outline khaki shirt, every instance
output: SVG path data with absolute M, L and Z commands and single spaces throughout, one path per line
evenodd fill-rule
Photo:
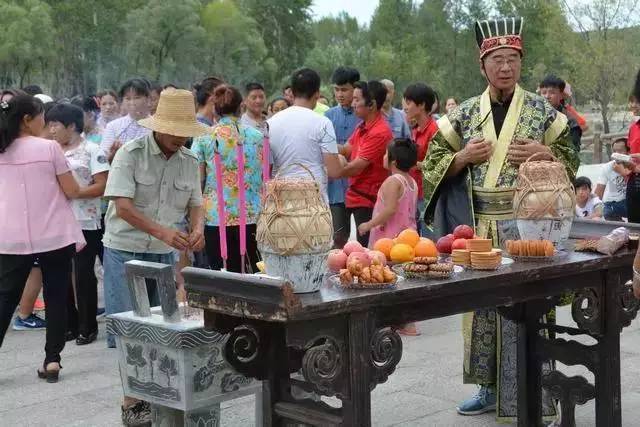
M 170 246 L 146 233 L 135 228 L 127 222 L 117 216 L 115 204 L 112 199 L 123 197 L 133 199 L 134 204 L 146 217 L 163 226 L 173 228 L 183 220 L 187 214 L 188 208 L 202 206 L 202 194 L 200 184 L 198 162 L 196 156 L 188 149 L 184 147 L 167 159 L 161 151 L 152 134 L 131 141 L 118 150 L 112 164 L 104 195 L 110 202 L 105 218 L 105 234 L 103 239 L 104 247 L 136 253 L 168 253 L 173 250 Z

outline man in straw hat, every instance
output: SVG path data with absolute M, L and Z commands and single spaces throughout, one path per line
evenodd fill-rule
M 140 120 L 139 124 L 151 130 L 149 135 L 130 141 L 116 152 L 104 195 L 110 200 L 105 219 L 106 229 L 104 237 L 104 288 L 107 314 L 129 311 L 133 309 L 126 281 L 124 265 L 127 261 L 138 260 L 175 265 L 174 250 L 200 250 L 204 247 L 202 198 L 197 157 L 184 146 L 189 138 L 205 134 L 209 128 L 197 122 L 193 94 L 187 90 L 168 89 L 162 91 L 156 112 L 153 116 Z M 122 420 L 125 425 L 143 425 L 150 422 L 149 404 L 125 396 L 122 411 Z M 175 226 L 188 214 L 190 228 L 188 233 L 178 231 Z M 151 306 L 159 305 L 157 290 L 147 284 Z M 108 336 L 108 347 L 115 347 L 114 336 Z
M 565 165 L 572 180 L 578 165 L 577 151 L 571 141 L 566 116 L 556 110 L 542 97 L 522 89 L 519 85 L 523 53 L 522 32 L 523 22 L 521 18 L 502 18 L 476 22 L 475 29 L 477 42 L 480 52 L 480 70 L 489 85 L 483 94 L 469 99 L 438 121 L 439 132 L 433 138 L 423 165 L 426 222 L 435 226 L 437 235 L 447 234 L 456 226 L 463 223 L 474 225 L 478 236 L 493 239 L 494 247 L 500 247 L 503 240 L 520 238 L 511 208 L 518 166 L 535 153 L 551 154 Z M 516 324 L 500 316 L 495 309 L 484 309 L 465 315 L 463 327 L 464 339 L 464 382 L 481 385 L 478 393 L 458 406 L 458 413 L 465 415 L 473 415 L 495 410 L 499 420 L 512 420 L 517 416 L 516 357 L 517 329 Z M 553 416 L 556 410 L 547 398 L 544 409 L 545 416 Z

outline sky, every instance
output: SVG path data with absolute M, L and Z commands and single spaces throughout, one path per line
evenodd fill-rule
M 327 16 L 336 15 L 342 11 L 346 11 L 350 15 L 357 18 L 358 22 L 361 24 L 368 24 L 378 4 L 378 0 L 314 0 L 312 8 L 314 15 L 314 19 L 318 19 Z

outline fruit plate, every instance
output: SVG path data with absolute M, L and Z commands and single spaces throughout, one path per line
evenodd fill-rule
M 385 283 L 360 283 L 354 282 L 350 284 L 345 284 L 341 283 L 340 279 L 339 274 L 334 274 L 328 277 L 329 282 L 335 286 L 345 289 L 357 289 L 361 290 L 382 289 L 386 289 L 395 288 L 397 284 L 405 280 L 402 276 L 398 275 L 395 282 Z
M 408 278 L 423 279 L 438 280 L 451 278 L 453 275 L 464 271 L 463 267 L 455 265 L 454 264 L 452 272 L 448 276 L 444 276 L 438 277 L 431 276 L 427 273 L 413 273 L 404 271 L 404 265 L 408 263 L 397 264 L 391 267 L 393 271 L 400 276 L 404 276 Z
M 564 250 L 555 250 L 554 255 L 552 256 L 520 256 L 508 255 L 514 260 L 520 262 L 552 262 L 556 260 L 561 259 L 567 256 L 568 252 Z

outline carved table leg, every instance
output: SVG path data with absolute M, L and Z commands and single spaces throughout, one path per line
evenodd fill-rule
M 518 427 L 529 427 L 542 425 L 542 386 L 541 382 L 542 364 L 537 347 L 538 333 L 537 325 L 542 311 L 536 307 L 536 301 L 528 303 L 523 303 L 521 308 L 522 318 L 513 320 L 519 320 L 518 327 L 517 365 L 518 385 Z
M 621 403 L 620 366 L 620 332 L 622 325 L 620 324 L 618 298 L 622 285 L 620 275 L 608 270 L 604 279 L 603 294 L 600 306 L 600 318 L 604 320 L 603 333 L 599 340 L 598 353 L 598 360 L 595 375 L 596 399 L 596 426 L 621 426 Z
M 370 357 L 370 319 L 367 312 L 350 314 L 348 324 L 348 343 L 347 348 L 349 367 L 350 398 L 343 400 L 343 406 L 344 426 L 371 427 L 371 399 L 370 395 L 371 379 L 370 365 L 369 361 Z

